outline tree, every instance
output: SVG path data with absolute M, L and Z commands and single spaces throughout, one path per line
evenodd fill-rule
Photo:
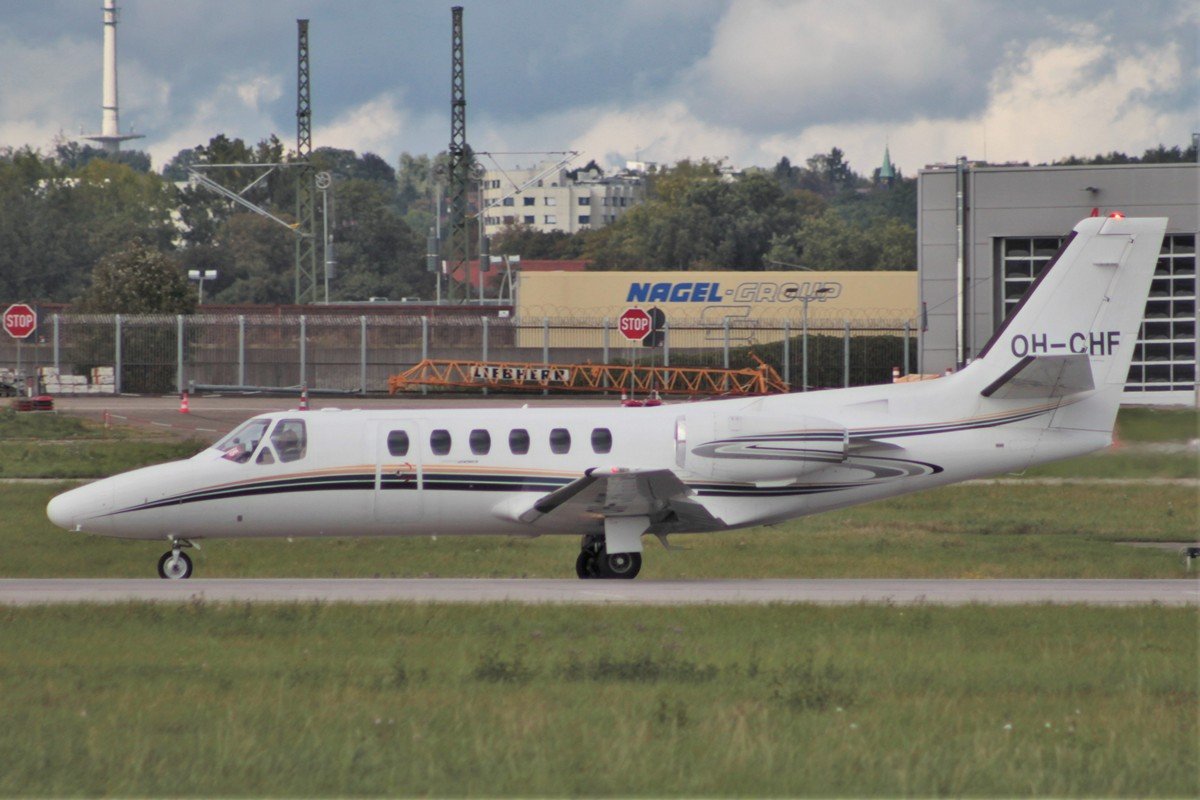
M 1197 159 L 1197 147 L 1194 143 L 1184 149 L 1177 145 L 1169 148 L 1160 143 L 1157 147 L 1148 149 L 1139 157 L 1115 151 L 1090 157 L 1081 157 L 1073 155 L 1054 161 L 1054 164 L 1071 166 L 1080 165 L 1101 165 L 1143 163 L 1195 163 Z
M 715 162 L 685 162 L 657 174 L 653 195 L 647 202 L 630 210 L 615 222 L 589 234 L 583 254 L 602 269 L 763 269 L 763 255 L 770 249 L 774 237 L 795 229 L 806 216 L 819 211 L 825 204 L 810 193 L 786 193 L 772 174 L 764 171 L 749 172 L 739 177 L 723 177 Z
M 836 209 L 832 208 L 821 215 L 807 218 L 797 229 L 772 240 L 767 258 L 782 265 L 824 270 L 916 269 L 916 237 L 914 228 L 896 219 L 881 219 L 859 227 Z
M 518 255 L 523 259 L 563 260 L 580 258 L 587 244 L 587 231 L 572 235 L 562 231 L 543 232 L 526 225 L 509 225 L 492 237 L 491 252 L 498 255 L 502 253 L 512 255 Z
M 283 143 L 274 134 L 261 140 L 253 148 L 240 138 L 230 139 L 222 133 L 211 138 L 209 143 L 180 151 L 164 166 L 164 178 L 175 181 L 187 181 L 189 168 L 213 165 L 243 164 L 248 166 L 205 171 L 206 176 L 241 195 L 245 199 L 285 219 L 294 217 L 296 175 L 290 170 L 275 169 L 264 177 L 265 168 L 284 161 L 285 155 Z M 185 246 L 216 245 L 223 224 L 234 214 L 243 212 L 243 207 L 204 186 L 188 185 L 179 190 L 178 212 L 182 229 L 182 239 Z
M 329 171 L 342 180 L 350 179 L 371 181 L 380 184 L 386 191 L 394 192 L 396 184 L 396 172 L 384 159 L 373 153 L 367 152 L 360 157 L 352 150 L 324 147 L 313 150 L 311 161 L 315 169 Z
M 338 277 L 330 290 L 340 299 L 363 299 L 373 296 L 399 297 L 406 296 L 430 296 L 434 276 L 426 271 L 424 237 L 418 235 L 405 223 L 391 202 L 391 193 L 376 182 L 364 180 L 347 180 L 338 186 L 338 211 L 334 233 L 338 265 Z
M 146 314 L 163 313 L 175 314 L 190 313 L 196 304 L 183 272 L 176 261 L 141 241 L 135 241 L 101 259 L 93 271 L 91 284 L 80 299 L 78 306 L 81 311 L 96 313 Z
M 176 202 L 173 189 L 152 173 L 140 173 L 123 164 L 97 158 L 74 170 L 29 148 L 0 151 L 0 279 L 0 290 L 10 296 L 66 301 L 79 294 L 88 285 L 89 273 L 101 258 L 137 238 L 169 251 L 175 231 L 169 214 Z
M 280 304 L 293 302 L 295 280 L 294 235 L 274 221 L 250 212 L 232 214 L 221 226 L 217 234 L 215 251 L 217 255 L 219 276 L 213 288 L 213 301 L 225 303 L 249 303 Z
M 151 158 L 147 152 L 136 150 L 124 150 L 112 153 L 104 149 L 66 139 L 60 136 L 55 139 L 55 157 L 59 164 L 70 170 L 82 168 L 96 158 L 124 165 L 137 172 L 148 173 L 151 169 Z
M 817 181 L 817 186 L 814 190 L 826 197 L 831 197 L 844 190 L 850 188 L 861 181 L 860 177 L 853 171 L 845 160 L 843 151 L 834 146 L 828 154 L 818 154 L 811 157 L 807 160 L 807 168 L 812 177 Z
M 700 183 L 718 180 L 721 176 L 723 160 L 711 161 L 706 158 L 698 162 L 694 162 L 689 159 L 680 160 L 673 167 L 654 170 L 647 176 L 647 197 L 651 200 L 661 200 L 668 203 L 679 203 L 687 191 Z

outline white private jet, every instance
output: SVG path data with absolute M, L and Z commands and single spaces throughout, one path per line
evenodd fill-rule
M 68 491 L 51 500 L 46 513 L 56 525 L 74 531 L 171 543 L 157 565 L 163 578 L 188 578 L 194 565 L 183 549 L 202 539 L 480 534 L 515 536 L 582 535 L 576 571 L 580 578 L 634 578 L 641 567 L 642 535 L 721 531 L 770 523 L 1087 453 L 1108 446 L 1167 220 L 1113 216 L 1082 220 L 1013 312 L 969 366 L 937 380 L 806 393 L 661 405 L 652 407 L 276 412 L 256 416 L 192 459 L 127 472 Z

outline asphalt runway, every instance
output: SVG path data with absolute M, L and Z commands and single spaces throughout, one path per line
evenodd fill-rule
M 796 604 L 846 605 L 863 603 L 951 605 L 980 604 L 990 605 L 1051 604 L 1200 606 L 1200 580 L 1082 579 L 974 580 L 868 580 L 846 579 L 667 581 L 600 581 L 500 579 L 193 579 L 178 581 L 151 579 L 0 579 L 0 605 L 43 605 L 69 603 L 176 602 L 306 602 L 376 603 L 381 602 L 461 603 L 516 602 L 530 604 L 719 605 Z

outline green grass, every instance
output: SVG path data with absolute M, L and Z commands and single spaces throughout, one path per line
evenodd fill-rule
M 1143 407 L 1130 407 L 1119 410 L 1117 425 L 1117 440 L 1124 442 L 1152 442 L 1185 441 L 1200 438 L 1200 409 L 1190 408 L 1177 408 L 1163 409 Z
M 34 413 L 17 413 L 9 409 L 0 410 L 0 478 L 99 478 L 140 467 L 189 457 L 208 445 L 198 440 L 181 441 L 162 433 L 117 426 L 107 428 L 100 424 L 67 415 Z
M 1120 546 L 1123 540 L 1194 542 L 1199 522 L 1194 488 L 1174 486 L 1052 486 L 1010 484 L 985 486 L 954 486 L 815 516 L 775 526 L 723 533 L 671 537 L 688 550 L 669 553 L 647 539 L 642 579 L 798 577 L 1187 577 L 1185 563 L 1177 551 Z M 553 536 L 536 539 L 442 536 L 437 538 L 385 538 L 209 541 L 194 555 L 198 577 L 572 577 L 578 538 Z M 0 484 L 6 510 L 0 517 L 0 577 L 153 577 L 157 558 L 165 549 L 163 542 L 133 542 L 70 533 L 53 527 L 44 516 L 45 502 L 72 484 Z
M 0 412 L 0 440 L 23 439 L 58 439 L 95 438 L 105 435 L 102 427 L 75 417 L 57 414 L 35 413 L 17 413 L 11 408 L 2 408 Z
M 1126 479 L 1165 478 L 1169 479 L 1200 478 L 1200 458 L 1194 453 L 1164 453 L 1140 451 L 1129 451 L 1118 448 L 1067 460 L 1036 466 L 1025 471 L 1021 477 L 1123 478 Z
M 0 478 L 98 478 L 146 466 L 190 457 L 209 445 L 198 441 L 144 441 L 140 440 L 98 441 L 81 440 L 52 444 L 23 441 L 0 442 Z
M 43 796 L 1177 796 L 1199 795 L 1195 610 L 1154 608 L 1020 607 L 623 607 L 244 605 L 193 604 L 0 608 L 0 795 Z

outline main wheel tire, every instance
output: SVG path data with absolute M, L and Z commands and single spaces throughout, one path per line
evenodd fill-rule
M 171 580 L 180 580 L 189 578 L 193 571 L 193 562 L 186 553 L 179 552 L 177 557 L 173 551 L 167 551 L 158 561 L 158 573 L 161 578 Z
M 577 559 L 575 566 L 577 577 L 580 579 L 589 579 L 593 577 L 591 568 L 592 558 L 591 554 L 586 551 L 581 551 Z
M 640 571 L 642 560 L 641 553 L 626 553 L 612 554 L 602 553 L 599 562 L 602 566 L 602 577 L 614 579 L 634 579 Z

